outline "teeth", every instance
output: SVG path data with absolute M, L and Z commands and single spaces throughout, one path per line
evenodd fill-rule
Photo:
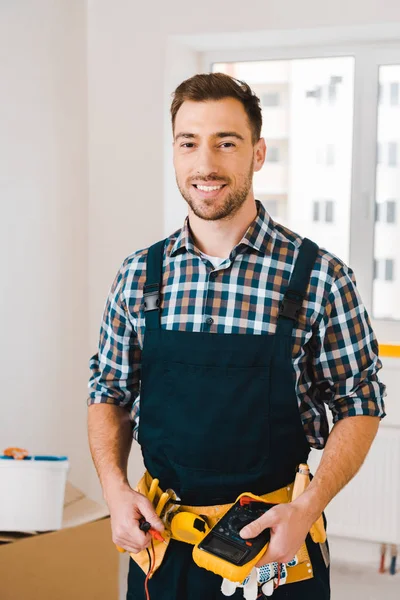
M 217 186 L 207 186 L 197 185 L 196 187 L 200 190 L 207 192 L 211 191 L 215 191 L 220 189 L 224 186 L 223 185 Z

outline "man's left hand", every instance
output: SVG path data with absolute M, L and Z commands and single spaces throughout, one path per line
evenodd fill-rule
M 307 535 L 315 519 L 303 506 L 294 502 L 286 504 L 279 504 L 272 508 L 263 515 L 251 523 L 245 526 L 240 532 L 241 537 L 246 538 L 254 538 L 267 528 L 271 528 L 271 538 L 266 551 L 255 566 L 259 567 L 272 562 L 286 563 L 292 560 L 304 542 Z

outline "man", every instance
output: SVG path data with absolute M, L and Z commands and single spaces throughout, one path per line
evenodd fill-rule
M 248 539 L 271 527 L 271 542 L 258 565 L 290 562 L 306 540 L 314 576 L 306 580 L 277 587 L 273 597 L 300 600 L 329 599 L 329 569 L 322 557 L 320 547 L 307 534 L 329 502 L 359 469 L 377 432 L 379 421 L 384 415 L 384 387 L 378 380 L 377 344 L 351 270 L 336 257 L 293 232 L 273 222 L 252 191 L 253 173 L 262 169 L 267 148 L 261 136 L 261 109 L 249 86 L 221 73 L 197 75 L 182 83 L 175 92 L 171 108 L 175 172 L 178 187 L 189 208 L 183 228 L 150 249 L 138 250 L 126 259 L 116 277 L 105 308 L 98 353 L 92 358 L 88 422 L 91 451 L 110 511 L 114 542 L 137 557 L 150 545 L 151 535 L 138 529 L 141 516 L 162 532 L 164 526 L 147 497 L 131 488 L 126 475 L 132 435 L 139 441 L 149 478 L 158 478 L 161 490 L 172 488 L 186 505 L 197 507 L 232 503 L 243 491 L 263 495 L 290 487 L 299 464 L 307 461 L 310 447 L 326 448 L 319 467 L 308 489 L 292 502 L 280 503 L 240 532 Z M 150 580 L 148 589 L 153 600 L 197 600 L 222 599 L 221 577 L 193 564 L 190 545 L 172 539 L 161 565 Z M 131 559 L 128 583 L 128 599 L 143 599 L 145 572 Z M 325 405 L 333 412 L 334 426 L 329 436 Z M 232 598 L 243 598 L 243 590 L 238 588 Z

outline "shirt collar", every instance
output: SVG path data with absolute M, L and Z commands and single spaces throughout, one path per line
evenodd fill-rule
M 263 253 L 270 253 L 270 245 L 272 241 L 274 229 L 274 223 L 261 202 L 256 199 L 257 212 L 257 216 L 248 228 L 244 236 L 236 247 L 243 245 L 247 246 Z M 196 253 L 196 248 L 194 244 L 190 229 L 188 216 L 186 217 L 182 228 L 178 231 L 178 235 L 174 243 L 170 252 L 171 257 L 175 256 L 181 249 L 183 249 L 194 254 Z

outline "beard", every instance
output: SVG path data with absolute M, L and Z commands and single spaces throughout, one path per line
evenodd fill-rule
M 192 197 L 189 190 L 180 186 L 178 179 L 176 179 L 179 190 L 181 194 L 195 215 L 203 220 L 212 221 L 231 218 L 237 213 L 244 203 L 252 186 L 254 158 L 253 157 L 249 170 L 241 187 L 228 193 L 222 202 L 216 201 L 212 198 L 208 199 L 196 199 Z M 208 181 L 220 181 L 219 178 L 209 176 Z M 205 185 L 207 183 L 207 179 L 202 179 Z M 224 180 L 223 183 L 230 184 Z M 197 178 L 198 181 L 202 178 Z

